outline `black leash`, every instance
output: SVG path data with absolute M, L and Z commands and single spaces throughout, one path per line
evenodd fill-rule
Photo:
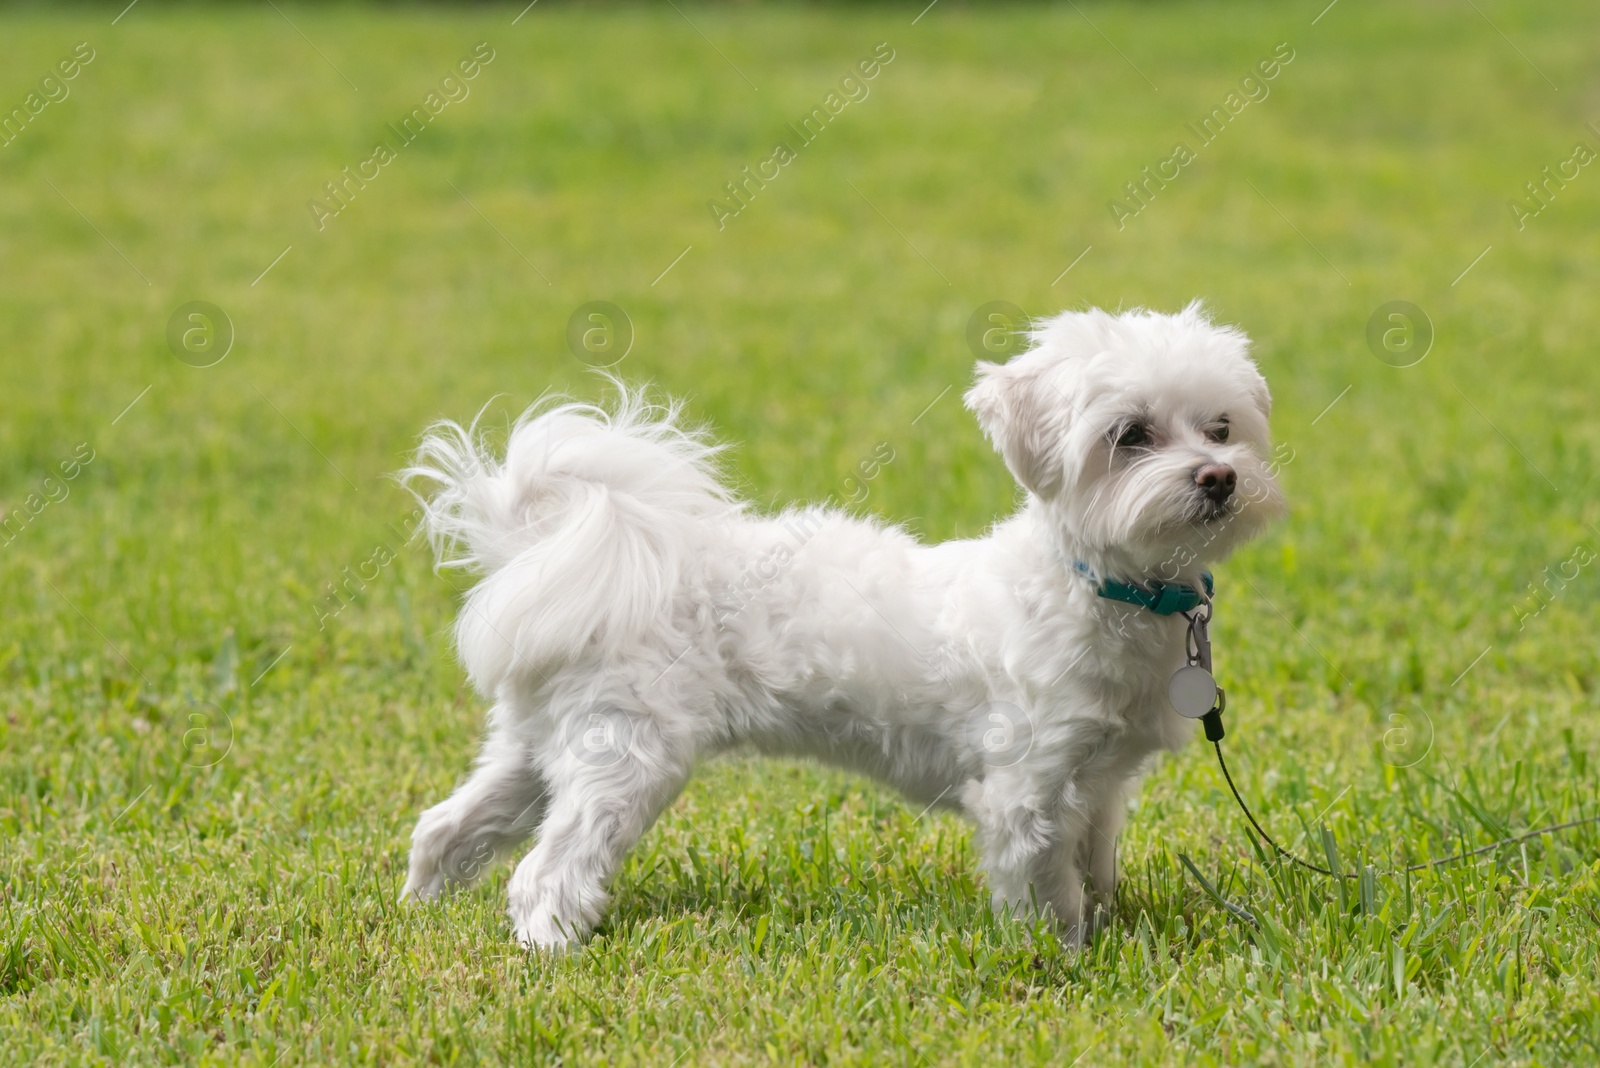
M 1169 698 L 1175 709 L 1188 718 L 1199 718 L 1204 725 L 1206 738 L 1213 744 L 1219 767 L 1233 797 L 1253 829 L 1278 857 L 1307 870 L 1332 878 L 1359 879 L 1363 873 L 1335 870 L 1307 861 L 1279 845 L 1258 821 L 1233 780 L 1220 746 L 1226 732 L 1221 718 L 1226 705 L 1225 693 L 1210 674 L 1212 665 L 1208 628 L 1212 612 L 1209 596 L 1203 605 L 1183 614 L 1189 622 L 1186 650 L 1189 664 L 1174 675 L 1169 685 Z M 1600 822 L 1600 815 L 1543 827 L 1446 857 L 1381 871 L 1368 868 L 1376 875 L 1392 876 L 1434 869 L 1546 835 Z M 1228 901 L 1204 878 L 1186 854 L 1178 857 L 1209 893 L 1231 913 L 1253 924 L 1257 921 L 1249 911 Z
M 1545 835 L 1600 822 L 1600 815 L 1547 826 L 1515 836 L 1504 838 L 1488 845 L 1453 855 L 1389 870 L 1375 871 L 1379 875 L 1397 875 L 1416 872 L 1451 864 Z M 1322 875 L 1336 878 L 1357 879 L 1361 873 L 1330 870 L 1303 859 L 1280 846 L 1262 827 L 1244 800 L 1233 780 L 1223 756 L 1220 741 L 1220 717 L 1218 717 L 1218 738 L 1212 740 L 1221 772 L 1233 796 L 1252 827 L 1280 858 Z M 1212 733 L 1208 725 L 1207 738 L 1211 738 Z

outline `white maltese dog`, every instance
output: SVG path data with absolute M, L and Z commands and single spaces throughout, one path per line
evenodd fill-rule
M 403 897 L 431 898 L 470 880 L 531 833 L 538 839 L 509 880 L 510 915 L 518 941 L 532 948 L 561 947 L 589 933 L 607 908 L 607 885 L 632 847 L 682 789 L 699 759 L 746 742 L 767 753 L 820 758 L 889 782 L 918 804 L 955 806 L 972 818 L 996 908 L 1041 911 L 1076 945 L 1115 889 L 1115 845 L 1130 790 L 1155 752 L 1182 746 L 1193 726 L 1169 704 L 1168 681 L 1186 662 L 1186 610 L 1203 598 L 1204 572 L 1283 509 L 1268 455 L 1269 391 L 1239 330 L 1210 323 L 1197 302 L 1178 314 L 1069 312 L 1035 325 L 1029 350 L 1004 364 L 981 363 L 965 401 L 1027 494 L 1018 511 L 980 538 L 926 546 L 901 528 L 825 506 L 758 515 L 723 483 L 706 433 L 679 425 L 679 407 L 654 408 L 625 387 L 613 411 L 572 403 L 534 408 L 517 421 L 499 461 L 473 428 L 445 422 L 432 426 L 405 477 L 437 484 L 423 502 L 439 560 L 481 573 L 456 622 L 458 653 L 476 688 L 491 702 L 487 739 L 471 777 L 417 822 Z

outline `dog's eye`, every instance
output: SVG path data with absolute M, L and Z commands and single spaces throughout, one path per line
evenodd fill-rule
M 1228 421 L 1225 417 L 1220 420 L 1218 424 L 1209 430 L 1207 436 L 1213 441 L 1219 443 L 1224 443 L 1228 440 L 1229 434 L 1229 425 Z
M 1135 423 L 1124 428 L 1114 443 L 1119 447 L 1138 447 L 1150 443 L 1150 436 L 1148 428 L 1142 424 Z

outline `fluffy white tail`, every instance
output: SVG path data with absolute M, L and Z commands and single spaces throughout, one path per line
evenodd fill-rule
M 610 411 L 590 404 L 546 402 L 532 407 L 515 422 L 501 462 L 494 457 L 474 421 L 468 428 L 445 420 L 430 426 L 402 482 L 420 499 L 439 566 L 465 567 L 484 576 L 467 597 L 455 627 L 459 654 L 476 688 L 491 698 L 504 680 L 542 674 L 551 663 L 612 650 L 660 622 L 692 547 L 708 533 L 706 523 L 740 510 L 718 476 L 715 446 L 704 431 L 680 426 L 681 405 L 653 406 L 641 393 L 614 381 L 620 395 Z

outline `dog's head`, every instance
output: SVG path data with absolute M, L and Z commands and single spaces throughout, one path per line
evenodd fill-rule
M 1248 355 L 1248 339 L 1234 328 L 1211 324 L 1197 301 L 1173 316 L 1138 310 L 1116 315 L 1097 310 L 1064 313 L 1034 325 L 1031 348 L 1004 364 L 981 362 L 965 400 L 1017 479 L 1045 509 L 1074 553 L 1113 573 L 1174 579 L 1223 558 L 1284 510 L 1269 446 L 1270 395 L 1265 381 Z

